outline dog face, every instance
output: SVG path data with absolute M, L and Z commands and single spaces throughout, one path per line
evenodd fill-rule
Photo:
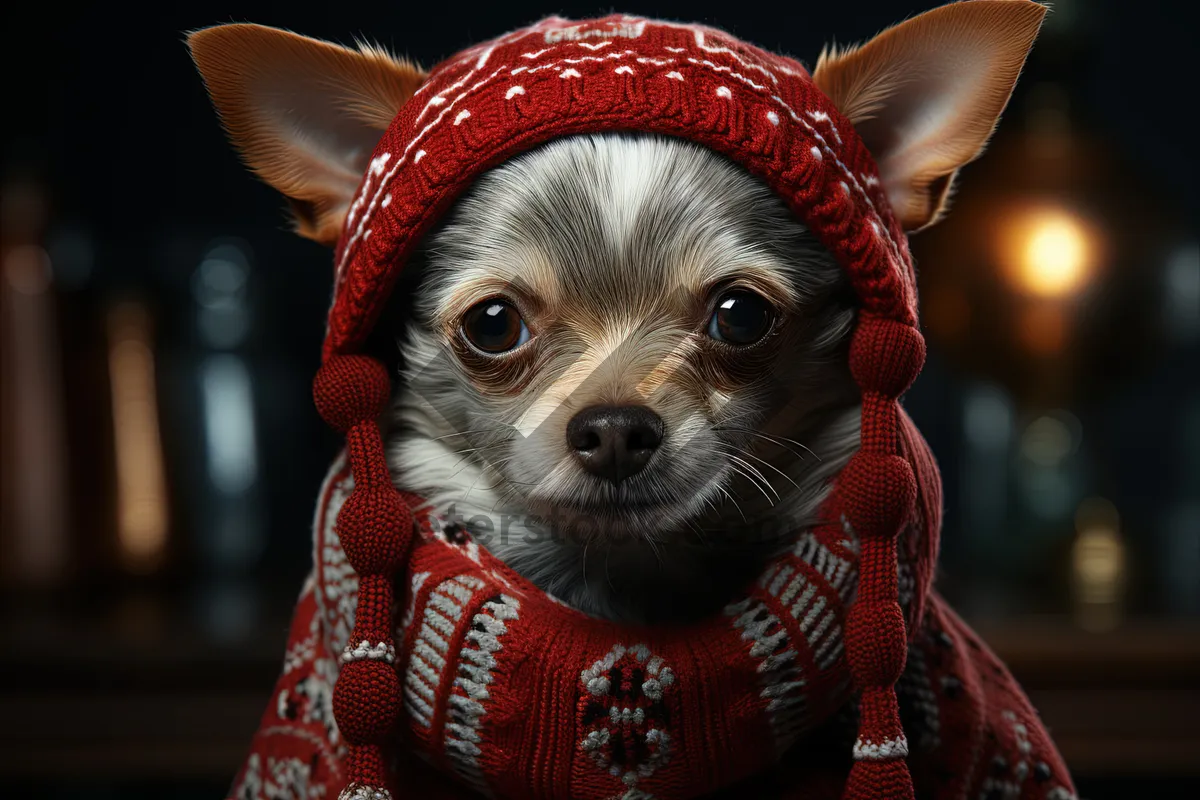
M 483 177 L 426 246 L 415 324 L 408 333 L 405 408 L 413 405 L 418 431 L 437 446 L 412 445 L 414 461 L 439 473 L 435 460 L 470 458 L 469 481 L 441 478 L 454 484 L 553 521 L 557 526 L 616 536 L 702 523 L 716 509 L 744 515 L 758 498 L 778 499 L 773 479 L 793 471 L 796 430 L 817 409 L 854 403 L 854 392 L 841 350 L 852 321 L 849 293 L 832 258 L 766 187 L 737 166 L 694 144 L 659 137 L 608 135 L 562 139 L 505 164 Z
M 653 584 L 668 595 L 690 587 L 719 602 L 718 576 L 742 583 L 762 550 L 719 551 L 706 546 L 708 530 L 775 516 L 792 532 L 811 521 L 828 485 L 859 444 L 854 389 L 846 375 L 844 344 L 854 317 L 837 270 L 806 230 L 752 176 L 698 146 L 649 136 L 606 136 L 562 138 L 500 165 L 480 178 L 402 276 L 414 307 L 390 320 L 402 320 L 403 374 L 388 435 L 393 478 L 442 510 L 456 504 L 484 515 L 515 511 L 586 531 L 581 549 L 524 547 L 501 532 L 490 546 L 518 572 L 578 607 L 608 616 L 640 616 L 653 604 L 636 590 Z M 1005 105 L 1046 9 L 1031 0 L 974 0 L 943 6 L 895 26 L 859 47 L 823 52 L 811 76 L 871 151 L 890 204 L 906 230 L 919 230 L 943 214 L 957 170 L 980 153 Z M 370 46 L 348 49 L 260 26 L 228 24 L 192 33 L 188 42 L 224 124 L 249 165 L 289 199 L 300 234 L 331 245 L 336 241 L 376 141 L 425 78 L 419 67 Z M 604 581 L 589 583 L 588 542 L 635 541 L 619 555 L 604 553 Z M 660 560 L 661 536 L 691 533 L 702 547 Z M 733 557 L 752 565 L 740 573 L 730 568 Z M 656 562 L 671 575 L 646 570 Z

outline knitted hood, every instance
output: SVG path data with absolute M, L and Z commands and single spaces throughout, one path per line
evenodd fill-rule
M 553 17 L 465 51 L 434 68 L 382 137 L 347 216 L 335 255 L 336 285 L 315 397 L 322 418 L 347 435 L 347 446 L 323 487 L 315 522 L 315 573 L 299 604 L 283 676 L 234 791 L 236 797 L 403 797 L 604 798 L 785 797 L 913 798 L 913 780 L 937 797 L 973 796 L 999 786 L 1003 797 L 1070 797 L 1070 779 L 1024 698 L 1000 665 L 930 590 L 940 524 L 940 481 L 926 445 L 897 401 L 921 369 L 926 347 L 917 326 L 915 277 L 907 240 L 888 203 L 873 159 L 851 126 L 796 61 L 760 50 L 713 29 L 623 16 L 579 22 Z M 685 138 L 723 154 L 768 184 L 838 260 L 859 299 L 849 365 L 862 396 L 861 447 L 836 480 L 817 527 L 797 533 L 796 544 L 720 615 L 684 628 L 630 627 L 585 616 L 547 596 L 457 529 L 417 512 L 422 501 L 392 488 L 377 423 L 393 390 L 386 369 L 363 348 L 408 257 L 461 193 L 485 170 L 556 136 L 603 131 L 641 131 Z

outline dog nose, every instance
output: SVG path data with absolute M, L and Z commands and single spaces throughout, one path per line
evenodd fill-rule
M 664 426 L 661 418 L 646 406 L 595 406 L 581 410 L 568 422 L 566 434 L 569 446 L 585 469 L 596 476 L 618 483 L 642 470 L 662 441 Z

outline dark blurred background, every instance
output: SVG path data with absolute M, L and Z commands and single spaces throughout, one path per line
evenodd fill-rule
M 429 65 L 463 47 L 549 13 L 589 17 L 613 8 L 591 4 L 174 4 L 148 14 L 100 4 L 75 12 L 55 3 L 5 4 L 0 165 L 0 445 L 0 794 L 46 798 L 219 798 L 234 773 L 279 669 L 289 611 L 310 563 L 310 508 L 336 443 L 309 400 L 330 290 L 330 254 L 289 233 L 280 198 L 246 173 L 225 141 L 182 43 L 182 31 L 219 22 L 255 21 L 345 43 L 368 37 Z M 1200 348 L 1200 261 L 1197 238 L 1195 70 L 1186 1 L 1058 0 L 986 159 L 965 169 L 951 218 L 915 239 L 930 362 L 905 403 L 940 459 L 947 492 L 941 587 L 1016 671 L 1055 735 L 1087 798 L 1200 796 Z M 826 40 L 856 41 L 929 6 L 909 0 L 864 0 L 852 4 L 638 3 L 617 10 L 708 23 L 812 63 Z

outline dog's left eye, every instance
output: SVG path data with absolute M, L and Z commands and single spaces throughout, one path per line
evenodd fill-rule
M 718 299 L 708 324 L 707 333 L 713 339 L 734 345 L 749 345 L 761 340 L 770 330 L 776 313 L 768 301 L 756 293 L 744 290 L 732 290 L 721 295 Z
M 490 354 L 500 354 L 517 348 L 529 340 L 530 332 L 518 310 L 508 302 L 498 299 L 491 299 L 477 304 L 468 310 L 464 316 L 461 327 L 464 337 L 477 349 Z

